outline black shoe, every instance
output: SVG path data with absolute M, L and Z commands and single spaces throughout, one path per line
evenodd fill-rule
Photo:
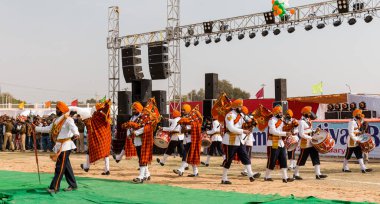
M 159 158 L 157 158 L 156 161 L 162 166 L 166 165 L 163 163 L 162 164 Z
M 110 171 L 105 172 L 101 173 L 101 175 L 110 175 Z
M 116 159 L 115 158 L 116 163 L 119 163 L 121 161 Z
M 255 180 L 255 178 L 253 177 L 249 177 L 250 182 L 254 182 Z
M 183 176 L 183 172 L 182 172 L 178 170 L 174 169 L 173 172 L 178 175 L 181 176 Z
M 201 164 L 207 167 L 209 167 L 209 164 L 204 163 L 206 162 L 201 162 Z
M 248 176 L 248 173 L 243 171 L 242 173 L 241 171 L 241 175 L 244 176 Z
M 299 176 L 293 175 L 294 180 L 303 180 L 303 178 Z
M 185 167 L 185 170 L 189 170 L 189 167 Z
M 222 165 L 221 163 L 220 167 L 224 167 L 223 163 Z
M 347 172 L 351 172 L 353 171 L 349 170 L 342 169 L 342 172 L 349 173 Z
M 264 178 L 264 181 L 272 181 L 270 182 L 275 181 L 271 178 Z
M 58 192 L 53 189 L 48 188 L 45 190 L 49 193 L 55 193 Z
M 257 173 L 252 176 L 255 178 L 260 178 L 261 174 L 262 173 Z
M 68 192 L 69 191 L 77 190 L 78 189 L 71 186 L 69 186 L 69 187 L 64 189 L 64 191 Z
M 144 180 L 145 179 L 135 178 L 131 181 L 133 181 L 133 183 L 138 184 L 142 184 Z
M 89 168 L 86 169 L 86 167 L 85 169 L 83 164 L 80 165 L 81 169 L 82 169 L 86 172 L 90 171 L 89 170 Z
M 283 181 L 283 183 L 293 182 L 294 180 L 294 178 L 289 178 L 281 180 Z
M 198 177 L 199 176 L 198 172 L 197 174 L 189 174 L 188 177 Z
M 326 175 L 320 174 L 322 175 L 316 175 L 316 179 L 318 180 L 329 177 Z
M 221 183 L 221 184 L 225 184 L 229 185 L 232 184 L 230 181 L 226 180 L 227 181 L 222 180 Z
M 146 181 L 150 181 L 151 180 L 151 176 L 147 176 L 149 177 L 144 177 L 144 179 L 142 180 Z
M 372 169 L 369 168 L 369 169 L 362 170 L 362 173 L 366 173 L 371 172 L 374 170 Z

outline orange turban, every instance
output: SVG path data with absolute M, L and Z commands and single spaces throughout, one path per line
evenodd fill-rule
M 173 118 L 176 118 L 181 116 L 181 113 L 179 111 L 175 110 L 173 110 L 172 115 Z
M 353 117 L 359 116 L 361 117 L 365 116 L 362 114 L 362 110 L 358 109 L 357 109 L 353 111 Z
M 138 112 L 141 113 L 143 109 L 143 107 L 141 103 L 137 101 L 132 104 L 132 109 L 134 109 Z
M 302 108 L 301 113 L 304 114 L 310 114 L 312 110 L 312 107 L 310 106 L 304 106 L 306 107 Z
M 99 110 L 103 108 L 105 104 L 106 103 L 96 103 L 95 108 L 96 106 L 96 110 Z
M 276 115 L 282 112 L 283 110 L 282 106 L 279 105 L 275 106 L 272 110 L 272 114 L 275 115 Z
M 291 117 L 293 117 L 293 115 L 294 115 L 292 110 L 290 109 L 288 109 L 286 113 L 287 114 Z
M 68 106 L 63 102 L 62 101 L 58 101 L 56 107 L 64 114 L 68 112 L 69 110 Z
M 182 111 L 183 109 L 186 114 L 190 113 L 191 109 L 191 106 L 188 104 L 183 104 L 182 107 Z
M 231 105 L 231 108 L 238 108 L 243 106 L 243 100 L 241 99 L 237 99 L 233 101 Z
M 246 114 L 245 115 L 249 114 L 249 111 L 247 107 L 246 106 L 242 106 L 241 110 L 242 108 L 242 113 Z

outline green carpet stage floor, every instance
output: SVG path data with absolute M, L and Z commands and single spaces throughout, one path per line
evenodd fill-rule
M 351 203 L 343 201 L 323 200 L 312 197 L 304 198 L 286 197 L 282 197 L 278 195 L 266 195 L 248 194 L 208 190 L 203 190 L 189 189 L 164 185 L 152 184 L 134 184 L 127 182 L 81 177 L 77 177 L 78 187 L 78 191 L 68 192 L 62 191 L 56 194 L 50 194 L 45 191 L 51 180 L 53 174 L 41 174 L 41 186 L 38 182 L 37 174 L 33 173 L 26 173 L 10 171 L 0 171 L 0 203 L 36 203 L 40 204 L 49 203 L 67 203 L 71 204 L 86 203 L 140 203 L 147 204 L 151 203 L 174 204 L 188 203 L 200 204 L 205 203 L 209 204 L 214 203 L 220 204 L 227 203 L 232 203 L 236 204 L 243 203 L 279 203 L 283 204 L 288 203 Z M 62 189 L 68 186 L 64 179 L 61 184 Z

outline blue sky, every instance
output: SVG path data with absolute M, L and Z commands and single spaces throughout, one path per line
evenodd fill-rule
M 64 1 L 50 0 L 1 0 L 0 9 L 0 83 L 2 92 L 11 92 L 16 97 L 31 102 L 42 102 L 48 100 L 62 100 L 69 101 L 75 98 L 82 100 L 96 96 L 100 98 L 106 94 L 108 89 L 108 75 L 106 42 L 107 32 L 107 10 L 109 6 L 116 5 L 120 6 L 120 34 L 125 35 L 163 29 L 166 25 L 166 0 L 109 0 L 68 0 Z M 349 84 L 355 93 L 380 93 L 379 80 L 380 76 L 378 55 L 380 26 L 380 19 L 376 18 L 369 25 L 360 19 L 356 25 L 350 26 L 345 22 L 338 29 L 329 24 L 324 30 L 314 29 L 308 33 L 300 26 L 293 35 L 283 31 L 279 36 L 270 35 L 265 38 L 259 36 L 252 40 L 247 37 L 240 41 L 235 35 L 233 40 L 227 43 L 223 37 L 221 43 L 207 45 L 202 41 L 198 47 L 181 48 L 182 62 L 182 92 L 186 93 L 193 89 L 198 89 L 204 87 L 204 73 L 211 72 L 219 73 L 219 78 L 229 80 L 232 84 L 249 92 L 253 97 L 262 84 L 266 84 L 266 97 L 274 97 L 274 79 L 279 77 L 288 79 L 288 96 L 311 95 L 311 86 L 323 80 L 325 94 L 349 92 L 345 84 Z M 181 25 L 216 19 L 267 11 L 271 8 L 271 0 L 181 0 Z M 153 82 L 153 90 L 167 89 L 167 80 Z M 143 47 L 144 75 L 149 78 L 146 49 Z M 318 1 L 290 0 L 291 7 Z M 123 82 L 121 88 L 129 87 Z

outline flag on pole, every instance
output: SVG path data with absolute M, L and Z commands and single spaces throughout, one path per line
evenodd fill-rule
M 25 102 L 21 102 L 20 104 L 19 102 L 18 108 L 20 109 L 24 109 Z
M 46 109 L 47 108 L 51 108 L 51 101 L 46 101 L 44 105 Z
M 100 98 L 100 103 L 104 103 L 106 100 L 106 96 L 104 96 L 101 100 Z
M 256 98 L 259 99 L 260 98 L 264 98 L 264 87 L 262 87 L 256 94 Z
M 71 102 L 71 106 L 78 106 L 78 99 L 75 99 L 75 100 Z
M 312 93 L 315 94 L 322 94 L 323 92 L 323 86 L 322 82 L 319 83 L 312 86 Z

